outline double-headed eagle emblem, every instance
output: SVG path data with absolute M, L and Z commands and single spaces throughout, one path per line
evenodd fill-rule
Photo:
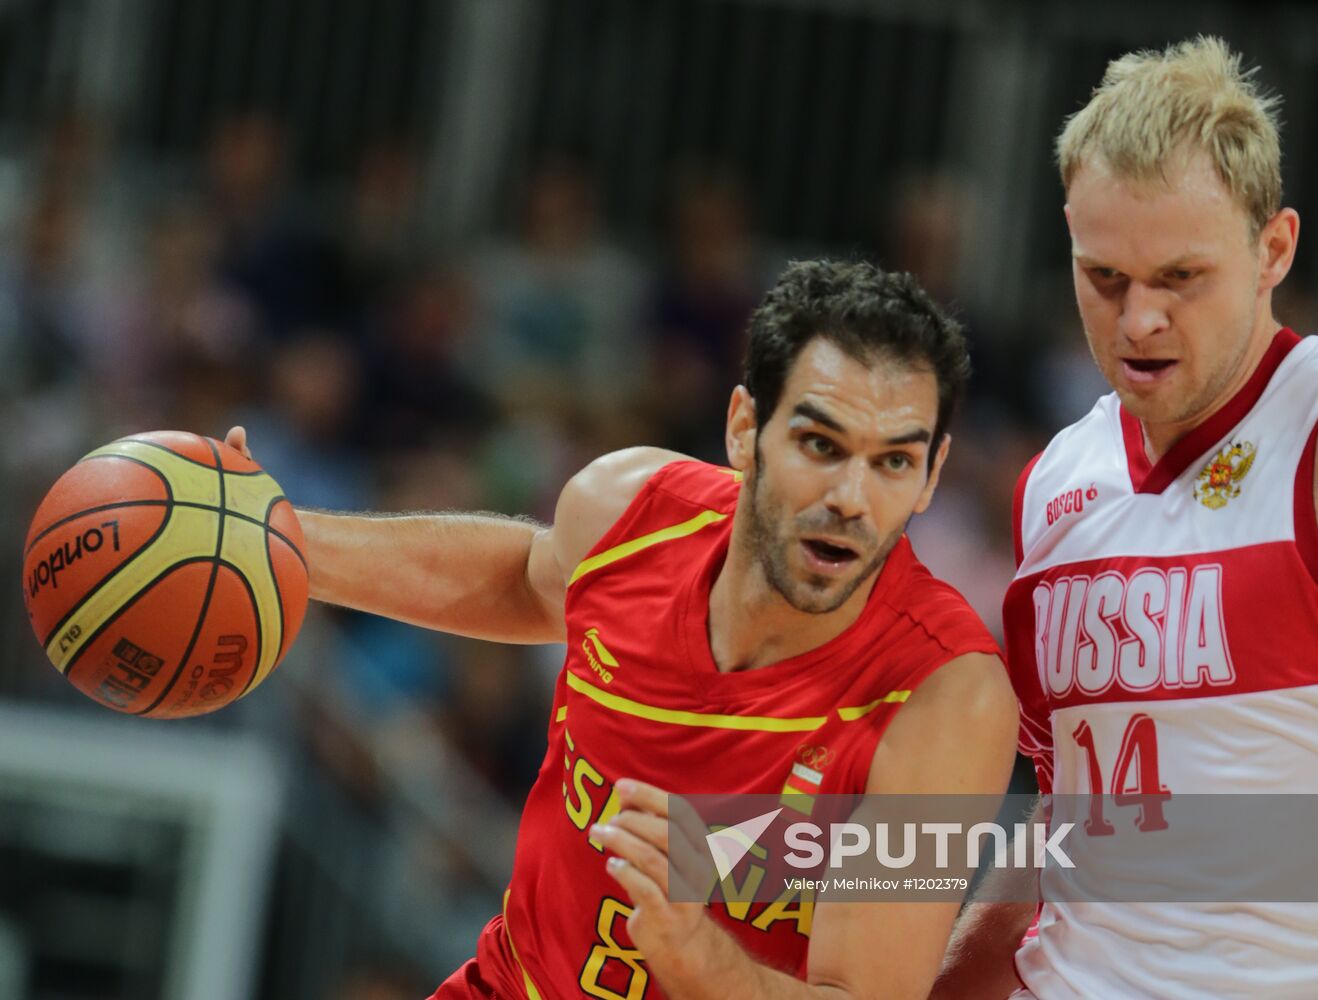
M 1241 483 L 1251 467 L 1257 451 L 1254 444 L 1247 442 L 1233 442 L 1226 445 L 1205 465 L 1198 475 L 1194 488 L 1194 497 L 1205 506 L 1214 510 L 1222 508 L 1231 500 L 1239 496 Z

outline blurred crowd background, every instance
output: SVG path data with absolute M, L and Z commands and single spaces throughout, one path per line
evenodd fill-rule
M 722 462 L 722 425 L 750 310 L 787 260 L 823 255 L 863 257 L 913 273 L 966 322 L 977 371 L 933 509 L 910 528 L 919 555 L 1000 630 L 999 601 L 1012 572 L 1009 502 L 1018 471 L 1055 430 L 1085 412 L 1102 391 L 1075 316 L 1052 138 L 1116 54 L 1210 30 L 1225 35 L 1284 97 L 1286 200 L 1309 218 L 1318 135 L 1318 13 L 1299 3 L 1091 3 L 863 0 L 0 0 L 0 567 L 14 583 L 0 610 L 0 758 L 27 721 L 74 757 L 101 753 L 97 740 L 159 739 L 158 756 L 200 739 L 264 752 L 277 820 L 251 864 L 264 875 L 237 932 L 195 936 L 209 902 L 188 891 L 195 849 L 217 850 L 195 808 L 143 810 L 0 767 L 0 996 L 140 1000 L 225 996 L 197 985 L 202 951 L 230 971 L 234 998 L 418 999 L 471 952 L 478 927 L 498 909 L 520 802 L 543 757 L 548 700 L 562 650 L 509 648 L 454 639 L 317 607 L 287 664 L 251 698 L 211 719 L 167 724 L 120 720 L 75 694 L 44 660 L 23 616 L 18 584 L 23 532 L 41 494 L 81 454 L 124 433 L 175 427 L 215 436 L 242 422 L 256 456 L 298 505 L 345 510 L 482 509 L 547 518 L 565 478 L 600 452 L 645 442 Z M 1315 257 L 1303 240 L 1280 317 L 1304 333 L 1314 318 Z

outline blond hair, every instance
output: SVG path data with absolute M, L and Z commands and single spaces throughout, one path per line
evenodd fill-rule
M 1241 59 L 1220 38 L 1203 36 L 1156 51 L 1133 52 L 1110 62 L 1103 79 L 1086 106 L 1068 118 L 1055 146 L 1064 186 L 1068 189 L 1083 163 L 1097 155 L 1120 177 L 1140 182 L 1167 181 L 1167 168 L 1194 151 L 1205 152 L 1228 191 L 1249 217 L 1254 237 L 1281 206 L 1280 146 L 1277 113 L 1280 98 L 1263 92 L 1254 79 L 1257 69 L 1241 70 Z

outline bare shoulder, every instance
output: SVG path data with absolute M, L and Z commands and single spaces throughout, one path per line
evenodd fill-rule
M 570 574 L 625 511 L 651 477 L 663 467 L 673 462 L 690 459 L 687 455 L 655 447 L 634 447 L 606 454 L 592 461 L 569 480 L 560 494 L 555 512 L 553 530 L 555 559 L 566 574 Z
M 1014 718 L 1017 703 L 1010 679 L 1002 660 L 996 655 L 985 653 L 968 653 L 952 659 L 934 671 L 913 695 L 907 707 L 917 706 L 922 710 L 933 712 L 954 710 L 964 715 L 996 717 L 1002 709 L 1007 709 Z
M 1014 759 L 1018 722 L 1018 705 L 1007 671 L 998 656 L 982 653 L 967 653 L 948 661 L 927 678 L 897 713 L 877 747 L 870 774 L 871 789 L 889 792 L 999 793 L 1005 789 Z

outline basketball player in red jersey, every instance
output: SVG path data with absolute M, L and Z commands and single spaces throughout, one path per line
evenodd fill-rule
M 1274 107 L 1221 41 L 1204 38 L 1114 61 L 1089 104 L 1069 120 L 1058 142 L 1078 306 L 1092 353 L 1115 392 L 1055 438 L 1020 477 L 1015 507 L 1018 572 L 1003 604 L 1010 668 L 1022 709 L 1021 751 L 1033 754 L 1042 790 L 1057 793 L 1255 793 L 1318 794 L 1318 479 L 1318 338 L 1301 339 L 1274 319 L 1271 295 L 1292 265 L 1298 232 L 1297 213 L 1281 206 L 1280 149 Z M 1047 897 L 1036 920 L 1035 904 L 972 903 L 958 927 L 934 996 L 1063 1000 L 1084 997 L 1313 997 L 1318 989 L 1318 904 L 1082 904 Z M 1160 816 L 1135 826 L 1129 811 L 1104 818 L 1146 836 L 1175 837 L 1175 824 Z M 1140 859 L 1125 856 L 1120 870 L 1090 874 L 1116 885 Z
M 969 369 L 961 332 L 906 275 L 886 274 L 868 265 L 810 261 L 790 266 L 752 318 L 745 384 L 732 394 L 725 433 L 731 469 L 650 447 L 602 456 L 571 479 L 560 495 L 552 528 L 486 515 L 349 516 L 303 513 L 313 597 L 460 634 L 507 642 L 568 644 L 550 721 L 548 754 L 528 799 L 504 911 L 481 934 L 476 957 L 439 988 L 434 998 L 501 997 L 693 998 L 924 997 L 934 979 L 957 908 L 956 903 L 816 904 L 796 889 L 757 904 L 673 904 L 666 893 L 668 793 L 767 793 L 804 803 L 811 793 L 1002 793 L 1009 775 L 1018 711 L 994 642 L 960 596 L 923 569 L 903 533 L 908 519 L 928 506 L 948 451 L 947 424 Z

